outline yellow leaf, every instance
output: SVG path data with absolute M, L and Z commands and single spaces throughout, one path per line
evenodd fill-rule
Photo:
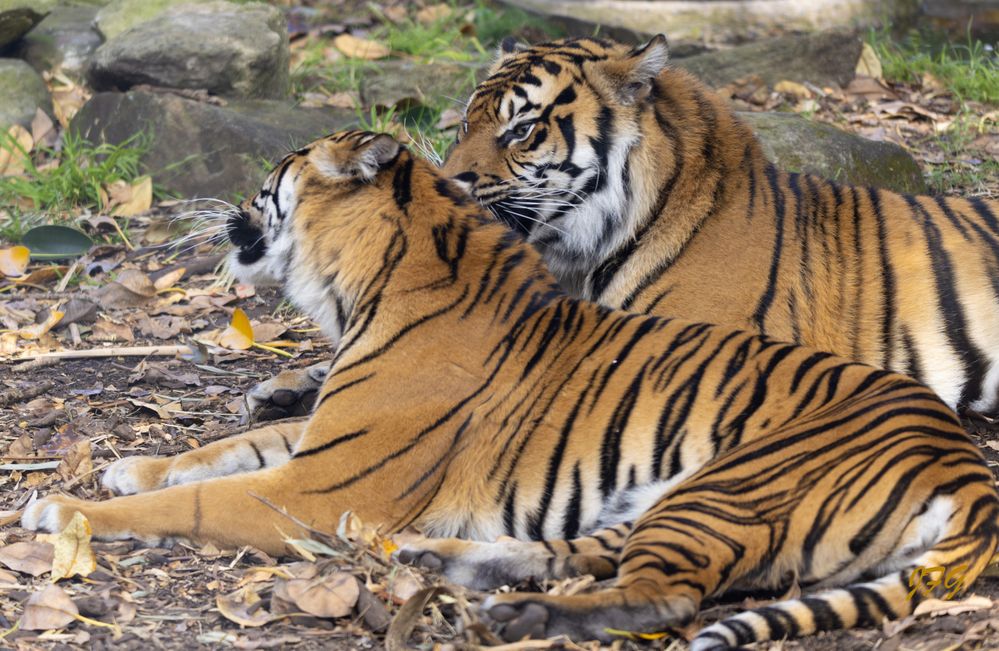
M 17 331 L 19 336 L 23 339 L 38 339 L 50 331 L 61 319 L 65 314 L 60 311 L 54 310 L 49 313 L 48 317 L 44 322 L 21 328 Z
M 77 511 L 68 524 L 58 535 L 53 542 L 54 550 L 51 579 L 53 581 L 78 575 L 85 578 L 96 569 L 96 561 L 94 553 L 90 545 L 92 530 L 88 521 L 84 515 Z
M 371 60 L 378 59 L 388 56 L 391 51 L 388 47 L 375 41 L 367 40 L 356 37 L 349 34 L 341 34 L 333 40 L 333 45 L 348 57 Z
M 153 195 L 152 190 L 152 182 L 151 177 L 145 176 L 133 182 L 130 188 L 130 195 L 126 200 L 120 201 L 111 214 L 114 216 L 131 217 L 148 211 L 151 207 Z
M 154 286 L 157 292 L 157 293 L 167 291 L 176 284 L 183 276 L 186 270 L 183 266 L 176 269 L 163 275 L 154 282 Z
M 641 640 L 652 641 L 664 638 L 669 636 L 669 633 L 662 632 L 652 633 L 643 633 L 609 628 L 605 628 L 604 631 L 612 635 L 626 638 L 632 640 Z
M 22 175 L 30 160 L 30 153 L 34 144 L 32 136 L 25 128 L 15 124 L 8 129 L 5 138 L 0 138 L 0 176 L 15 176 Z
M 22 276 L 27 268 L 30 258 L 30 251 L 27 247 L 18 245 L 7 248 L 0 249 L 0 273 L 8 277 L 15 277 Z
M 245 350 L 251 348 L 254 343 L 253 329 L 247 316 L 243 310 L 237 307 L 233 312 L 230 324 L 220 337 L 219 344 L 224 347 L 235 350 Z
M 863 44 L 861 54 L 855 69 L 855 73 L 860 76 L 864 76 L 880 80 L 883 78 L 883 71 L 881 62 L 875 50 L 870 44 L 865 42 Z

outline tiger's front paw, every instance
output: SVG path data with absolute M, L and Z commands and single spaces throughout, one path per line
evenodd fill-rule
M 169 467 L 169 459 L 145 456 L 132 456 L 120 459 L 112 464 L 105 472 L 101 480 L 102 486 L 119 495 L 128 495 L 151 491 L 167 486 L 167 471 Z
M 52 495 L 35 501 L 29 504 L 25 509 L 21 519 L 21 526 L 29 530 L 56 533 L 61 531 L 66 527 L 76 511 L 84 511 L 85 501 L 69 497 L 57 495 Z
M 330 369 L 330 362 L 324 361 L 302 369 L 287 370 L 268 380 L 255 385 L 246 393 L 243 418 L 250 422 L 256 422 L 310 415 L 318 393 Z

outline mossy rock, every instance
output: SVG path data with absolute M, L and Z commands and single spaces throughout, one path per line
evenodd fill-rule
M 38 109 L 41 108 L 52 116 L 52 101 L 42 77 L 29 65 L 18 59 L 0 59 L 0 87 L 3 91 L 0 95 L 0 131 L 5 131 L 14 123 L 28 128 Z
M 0 50 L 18 40 L 42 20 L 48 12 L 52 3 L 48 2 L 20 0 L 0 0 Z
M 893 143 L 873 141 L 841 130 L 827 124 L 811 121 L 792 113 L 757 113 L 745 112 L 738 115 L 752 127 L 761 143 L 765 156 L 779 168 L 791 172 L 809 173 L 845 184 L 878 187 L 906 194 L 925 194 L 927 190 L 921 170 L 915 160 L 901 147 Z

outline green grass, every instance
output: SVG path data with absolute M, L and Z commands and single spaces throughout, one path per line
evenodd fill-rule
M 981 133 L 981 115 L 965 107 L 956 117 L 948 130 L 933 137 L 933 144 L 943 153 L 944 163 L 928 166 L 927 179 L 933 193 L 983 194 L 995 190 L 995 181 L 999 176 L 999 161 L 981 158 L 982 154 L 969 151 L 969 146 Z M 981 162 L 974 164 L 968 161 L 972 158 L 979 158 Z
M 389 20 L 375 7 L 371 8 L 372 17 L 378 24 L 367 38 L 386 44 L 392 49 L 392 57 L 413 60 L 420 64 L 440 62 L 468 64 L 468 81 L 454 86 L 464 88 L 459 97 L 428 97 L 421 105 L 378 112 L 370 107 L 358 108 L 359 122 L 363 128 L 396 133 L 400 124 L 423 146 L 442 157 L 454 140 L 453 131 L 436 129 L 443 112 L 465 98 L 476 85 L 476 72 L 493 60 L 500 42 L 509 35 L 529 42 L 550 39 L 561 35 L 556 29 L 521 10 L 486 0 L 447 3 L 452 9 L 450 14 L 428 24 L 421 24 L 415 18 L 415 11 L 405 20 L 397 24 Z M 370 61 L 345 58 L 329 61 L 323 51 L 332 46 L 331 40 L 315 39 L 306 45 L 299 64 L 292 74 L 293 90 L 298 95 L 309 92 L 362 94 L 362 82 L 380 74 L 382 60 Z
M 35 150 L 26 160 L 26 170 L 23 176 L 0 177 L 0 206 L 4 206 L 10 216 L 0 226 L 0 237 L 16 242 L 29 227 L 75 216 L 82 209 L 102 209 L 101 188 L 120 180 L 131 182 L 141 176 L 140 159 L 149 148 L 149 137 L 139 134 L 120 144 L 91 144 L 72 132 L 66 131 L 60 149 L 42 148 Z M 5 134 L 0 134 L 0 147 L 9 150 L 20 147 Z M 39 160 L 58 161 L 59 165 L 41 165 Z
M 958 44 L 948 42 L 939 35 L 924 31 L 912 31 L 899 40 L 894 40 L 887 29 L 870 31 L 868 40 L 880 58 L 885 78 L 892 81 L 918 84 L 924 74 L 929 73 L 938 79 L 961 101 L 976 101 L 988 103 L 999 103 L 999 53 L 989 50 L 983 42 L 968 36 L 966 42 Z

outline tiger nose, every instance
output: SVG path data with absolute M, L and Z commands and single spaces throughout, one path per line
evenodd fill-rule
M 452 180 L 458 184 L 465 192 L 470 192 L 479 178 L 478 174 L 472 171 L 467 171 L 458 174 L 452 177 Z

